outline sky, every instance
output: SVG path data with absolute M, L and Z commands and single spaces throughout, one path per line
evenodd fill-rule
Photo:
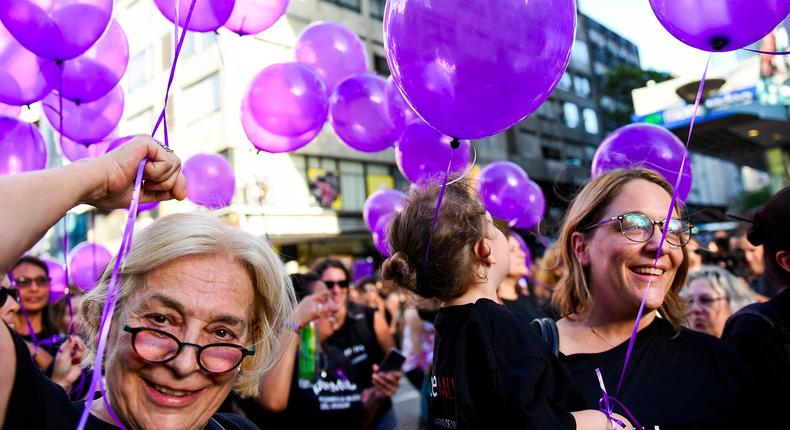
M 663 28 L 653 13 L 648 0 L 577 0 L 577 4 L 581 12 L 595 20 L 639 46 L 640 59 L 643 68 L 668 72 L 678 76 L 694 76 L 701 75 L 704 69 L 708 53 L 688 46 L 677 40 Z M 723 57 L 728 54 L 716 54 L 714 62 L 722 62 L 728 59 Z

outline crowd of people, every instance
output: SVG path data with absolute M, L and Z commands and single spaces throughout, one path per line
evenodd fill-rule
M 657 173 L 641 169 L 614 170 L 589 181 L 570 204 L 557 240 L 528 268 L 515 232 L 490 217 L 473 188 L 465 180 L 413 189 L 403 210 L 393 218 L 389 236 L 392 253 L 374 276 L 355 279 L 342 260 L 323 255 L 304 273 L 289 275 L 271 244 L 206 214 L 170 214 L 137 233 L 119 271 L 118 293 L 109 291 L 115 262 L 110 263 L 94 289 L 83 295 L 76 289 L 50 304 L 50 273 L 44 261 L 24 253 L 74 205 L 85 203 L 108 209 L 128 206 L 137 164 L 146 159 L 141 202 L 185 198 L 185 185 L 178 158 L 149 138 L 138 137 L 107 155 L 61 168 L 0 178 L 0 210 L 0 236 L 6 239 L 0 253 L 0 320 L 0 428 L 74 429 L 89 402 L 88 429 L 244 429 L 259 428 L 394 429 L 400 425 L 391 401 L 403 382 L 421 392 L 421 427 L 440 429 L 517 428 L 555 429 L 659 428 L 664 429 L 747 428 L 784 423 L 782 406 L 790 403 L 790 187 L 774 195 L 740 231 L 716 233 L 702 246 L 680 205 L 666 218 L 673 187 Z M 99 369 L 106 389 L 91 393 L 89 382 Z M 42 203 L 25 198 L 35 191 L 53 197 Z M 117 300 L 114 314 L 102 316 L 106 301 Z M 99 329 L 104 318 L 111 324 L 104 343 Z M 99 345 L 107 345 L 102 363 L 94 363 Z M 400 353 L 406 361 L 392 368 L 388 363 Z M 436 223 L 433 218 L 439 195 L 443 196 Z

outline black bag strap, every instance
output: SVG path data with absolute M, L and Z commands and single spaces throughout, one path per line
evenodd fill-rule
M 539 318 L 532 321 L 532 325 L 536 327 L 539 331 L 543 340 L 548 344 L 555 357 L 559 357 L 559 336 L 556 323 L 552 318 Z

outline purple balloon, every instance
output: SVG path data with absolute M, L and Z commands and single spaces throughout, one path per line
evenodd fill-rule
M 379 218 L 373 231 L 372 234 L 375 245 L 380 254 L 385 257 L 390 257 L 392 253 L 389 241 L 389 230 L 391 222 L 396 212 L 392 212 L 383 215 Z
M 91 102 L 78 104 L 69 100 L 63 99 L 63 130 L 60 129 L 60 117 L 58 113 L 59 105 L 59 96 L 53 92 L 43 100 L 45 114 L 48 120 L 55 130 L 62 133 L 66 137 L 78 143 L 92 143 L 102 140 L 114 130 L 120 121 L 124 107 L 124 94 L 120 86 L 116 86 L 109 93 L 95 101 Z
M 492 216 L 512 223 L 525 213 L 525 202 L 528 198 L 529 179 L 525 171 L 517 164 L 507 161 L 498 161 L 488 165 L 482 169 L 478 177 L 478 190 L 485 207 Z
M 241 120 L 244 131 L 251 143 L 259 150 L 274 153 L 292 152 L 306 145 L 310 142 L 319 134 L 323 127 L 323 124 L 316 128 L 296 137 L 290 137 L 277 135 L 269 132 L 257 123 L 251 112 L 249 93 L 243 98 L 241 112 L 242 115 Z
M 405 126 L 402 102 L 396 99 L 390 99 L 387 95 L 387 84 L 385 79 L 371 74 L 362 74 L 345 80 L 337 86 L 330 98 L 330 121 L 337 136 L 345 143 L 356 150 L 364 152 L 376 152 L 384 150 L 392 146 L 402 133 Z
M 123 30 L 116 20 L 112 20 L 107 30 L 97 42 L 87 51 L 79 57 L 65 62 L 61 84 L 59 75 L 51 82 L 54 88 L 59 89 L 65 98 L 76 102 L 85 103 L 95 101 L 110 92 L 120 81 L 126 70 L 129 60 L 129 48 L 127 38 Z
M 518 243 L 520 248 L 525 254 L 525 265 L 528 270 L 531 266 L 532 262 L 531 252 L 527 244 L 524 240 L 518 233 L 512 232 L 511 235 Z
M 404 193 L 396 190 L 379 190 L 370 195 L 365 202 L 363 209 L 363 218 L 366 224 L 371 231 L 375 231 L 375 228 L 379 220 L 385 215 L 398 212 L 402 210 L 407 197 Z
M 231 165 L 224 157 L 214 154 L 196 154 L 184 163 L 182 171 L 187 180 L 187 196 L 190 201 L 199 205 L 213 209 L 217 209 L 230 205 L 235 189 L 235 179 Z
M 419 119 L 406 126 L 396 146 L 396 160 L 398 167 L 406 179 L 413 183 L 417 183 L 429 180 L 435 180 L 443 178 L 452 154 L 451 175 L 463 173 L 470 161 L 471 155 L 471 143 L 467 140 L 461 141 L 459 147 L 453 152 L 451 145 L 452 138 L 443 135 Z
M 345 79 L 366 72 L 368 68 L 368 56 L 364 45 L 358 36 L 349 29 L 340 24 L 332 22 L 315 22 L 304 29 L 298 37 L 295 47 L 295 57 L 297 62 L 307 65 L 318 73 L 326 85 L 327 91 L 332 92 L 337 85 Z
M 387 59 L 395 82 L 409 104 L 426 122 L 443 133 L 456 138 L 477 139 L 498 133 L 520 122 L 540 106 L 557 85 L 569 61 L 574 35 L 576 12 L 573 0 L 471 0 L 462 2 L 457 0 L 392 0 L 387 2 L 384 19 L 384 39 Z
M 20 105 L 31 104 L 44 98 L 52 89 L 50 82 L 59 76 L 59 68 L 50 62 L 44 61 L 18 43 L 12 35 L 4 26 L 0 23 L 0 56 L 3 65 L 0 69 L 0 102 L 13 105 Z
M 687 154 L 684 144 L 672 133 L 664 128 L 652 124 L 641 123 L 627 125 L 616 130 L 606 137 L 597 149 L 592 162 L 592 176 L 596 177 L 610 170 L 621 168 L 629 168 L 640 167 L 654 170 L 659 173 L 674 187 L 683 157 Z M 692 184 L 692 161 L 688 157 L 684 165 L 682 177 L 677 191 L 679 200 L 684 203 L 690 192 Z
M 72 284 L 76 285 L 79 289 L 86 292 L 92 290 L 96 285 L 102 274 L 112 258 L 111 252 L 101 245 L 88 242 L 82 242 L 73 249 L 69 256 L 69 268 Z
M 240 35 L 249 35 L 259 33 L 269 28 L 276 23 L 279 18 L 283 16 L 287 8 L 289 0 L 236 0 L 232 13 L 223 26 Z
M 391 75 L 387 80 L 388 89 L 387 89 L 390 102 L 396 104 L 400 103 L 403 107 L 405 124 L 409 124 L 418 119 L 419 118 L 412 108 L 408 104 L 401 94 L 394 82 Z
M 0 116 L 0 176 L 35 170 L 40 170 L 46 168 L 48 156 L 47 146 L 37 128 L 31 124 L 11 117 Z
M 100 37 L 108 26 L 112 14 L 113 0 L 2 0 L 0 4 L 0 19 L 19 42 L 29 50 L 42 58 L 65 61 L 77 57 L 89 49 Z
M 528 196 L 524 203 L 525 213 L 520 216 L 515 220 L 514 225 L 516 227 L 524 229 L 529 229 L 538 224 L 541 220 L 545 212 L 546 204 L 545 197 L 543 192 L 539 185 L 530 179 L 528 182 Z
M 187 29 L 196 32 L 208 32 L 216 30 L 224 24 L 231 15 L 236 0 L 197 0 L 195 4 Z M 178 11 L 179 26 L 184 27 L 189 10 L 193 0 L 154 0 L 157 7 L 167 20 L 171 22 L 175 22 L 176 13 L 174 2 L 177 1 L 179 6 Z
M 65 271 L 62 263 L 48 258 L 42 258 L 41 260 L 45 263 L 48 269 L 49 277 L 51 278 L 49 290 L 50 291 L 49 300 L 50 303 L 54 303 L 65 294 L 68 288 L 68 284 L 66 278 Z
M 73 162 L 81 159 L 98 157 L 106 153 L 113 139 L 109 139 L 94 143 L 86 144 L 78 143 L 64 137 L 62 140 L 61 138 L 59 144 L 62 153 L 67 159 Z
M 283 136 L 298 137 L 323 125 L 326 120 L 328 112 L 328 101 L 325 87 L 318 75 L 306 66 L 294 62 L 271 65 L 265 68 L 253 79 L 247 92 L 249 98 L 250 112 L 258 124 L 271 133 Z
M 654 13 L 664 28 L 680 41 L 690 46 L 709 52 L 724 52 L 739 49 L 758 41 L 775 29 L 790 12 L 790 0 L 649 0 Z
M 11 105 L 0 103 L 0 116 L 18 117 L 21 112 L 21 106 L 15 105 Z

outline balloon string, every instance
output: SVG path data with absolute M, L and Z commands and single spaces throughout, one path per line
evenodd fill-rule
M 20 296 L 19 304 L 21 312 L 28 328 L 28 333 L 31 338 L 33 346 L 33 353 L 31 357 L 34 361 L 38 351 L 38 343 L 36 335 L 33 328 L 32 323 L 27 312 L 22 300 Z M 9 280 L 13 288 L 19 291 L 19 289 L 16 283 L 12 270 L 9 270 L 8 273 Z
M 215 31 L 216 37 L 216 42 L 221 69 L 225 69 L 224 57 L 221 46 L 220 41 L 221 37 L 218 31 Z M 243 24 L 243 20 L 246 18 L 242 18 L 242 26 Z
M 679 186 L 683 175 L 682 174 L 688 155 L 688 149 L 703 91 L 711 56 L 709 54 L 700 82 L 692 114 L 684 154 L 676 178 L 666 220 L 670 220 L 677 200 Z M 652 281 L 652 277 L 645 289 L 629 342 L 619 381 L 617 386 L 616 395 L 619 395 L 633 350 L 637 334 Z M 653 265 L 655 269 L 661 256 L 663 247 L 669 227 L 670 222 L 664 222 L 662 233 Z
M 71 302 L 71 295 L 69 285 L 69 268 L 68 264 L 69 250 L 68 227 L 68 220 L 69 214 L 67 211 L 63 218 L 63 240 L 62 242 L 64 262 L 63 267 L 66 286 L 65 294 L 68 307 L 70 322 L 68 330 L 69 335 L 73 334 L 74 325 L 73 310 Z M 64 128 L 62 87 L 64 70 L 65 65 L 61 62 L 57 62 L 59 71 L 58 96 L 59 107 L 58 111 L 59 121 L 59 145 L 63 149 L 63 132 Z M 65 159 L 63 159 L 61 164 L 65 164 Z
M 154 135 L 165 118 L 166 111 L 169 94 L 173 81 L 178 59 L 188 30 L 186 29 L 190 20 L 197 0 L 192 0 L 183 26 L 185 30 L 182 32 L 177 45 L 166 89 L 164 104 L 163 108 L 151 134 L 153 137 Z M 166 141 L 165 145 L 169 147 Z
M 428 273 L 429 257 L 433 237 L 437 222 L 442 201 L 448 184 L 448 180 L 452 165 L 453 157 L 454 153 L 460 142 L 459 139 L 454 138 L 451 144 L 452 149 L 450 155 L 448 165 L 446 169 L 440 192 L 438 197 L 433 219 L 426 248 L 423 264 L 425 273 Z
M 450 185 L 461 180 L 467 176 L 473 169 L 476 165 L 477 153 L 475 146 L 472 144 L 470 144 L 471 148 L 473 152 L 473 159 L 472 161 L 462 175 L 461 175 L 448 183 L 448 185 Z
M 790 55 L 790 51 L 765 51 L 747 48 L 743 48 L 744 50 L 756 53 L 768 55 L 778 55 L 782 56 L 786 55 Z

